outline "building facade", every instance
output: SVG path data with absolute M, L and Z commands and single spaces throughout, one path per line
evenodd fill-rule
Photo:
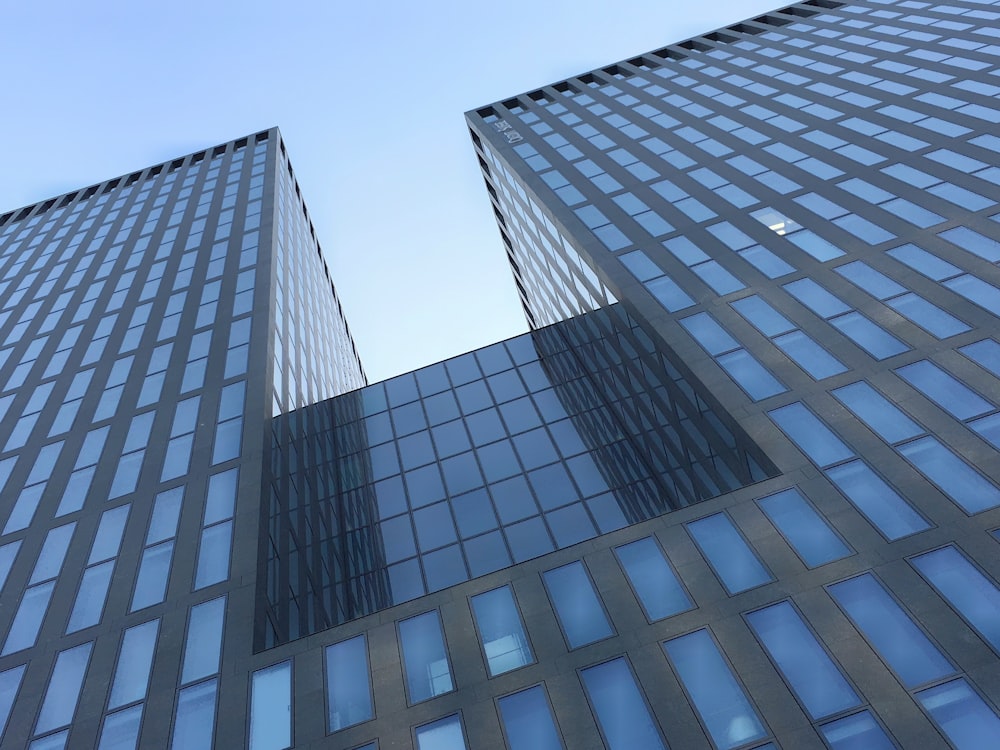
M 0 216 L 0 744 L 3 748 L 449 750 L 993 748 L 1000 733 L 1000 342 L 1000 180 L 998 8 L 987 2 L 812 0 L 473 111 L 465 116 L 532 332 L 378 384 L 367 384 L 279 133 L 275 128 Z

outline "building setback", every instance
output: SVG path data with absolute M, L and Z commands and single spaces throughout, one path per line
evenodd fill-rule
M 1000 105 L 1000 10 L 987 2 L 808 1 L 467 113 L 466 118 L 532 332 L 375 385 L 367 383 L 276 128 L 0 216 L 0 746 L 8 748 L 446 750 L 992 748 L 1000 734 L 1000 344 L 995 338 L 1000 312 Z

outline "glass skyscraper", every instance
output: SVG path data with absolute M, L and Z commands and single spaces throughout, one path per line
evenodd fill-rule
M 993 748 L 1000 736 L 1000 378 L 1000 135 L 1000 9 L 987 2 L 811 0 L 469 112 L 466 119 L 532 332 L 384 382 L 368 385 L 278 130 L 265 131 L 0 216 L 0 744 L 3 748 L 449 750 Z

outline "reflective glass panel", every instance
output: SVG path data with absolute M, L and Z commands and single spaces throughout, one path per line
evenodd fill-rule
M 686 524 L 688 530 L 729 593 L 735 594 L 768 582 L 773 579 L 727 516 L 720 513 Z
M 253 672 L 251 690 L 250 723 L 250 735 L 249 742 L 250 750 L 283 750 L 291 746 L 291 680 L 292 674 L 291 661 Z
M 467 750 L 460 718 L 457 713 L 434 722 L 417 727 L 415 731 L 416 736 L 417 750 Z
M 851 553 L 846 545 L 795 488 L 789 489 L 758 500 L 758 504 L 771 521 L 788 541 L 807 566 L 815 567 L 846 556 Z
M 578 561 L 544 573 L 543 578 L 551 600 L 570 648 L 577 648 L 613 635 L 613 630 L 582 562 Z
M 532 652 L 510 587 L 506 586 L 471 597 L 471 602 L 481 639 L 481 644 L 485 655 L 490 676 L 495 676 L 533 662 Z
M 993 746 L 1000 735 L 1000 718 L 970 686 L 963 678 L 922 691 L 916 694 L 918 700 L 929 713 L 957 750 L 976 750 Z
M 399 622 L 400 643 L 405 667 L 410 703 L 417 703 L 450 691 L 454 689 L 446 648 L 438 612 L 434 610 Z
M 631 670 L 625 658 L 620 658 L 581 670 L 580 674 L 589 700 L 609 750 L 665 750 L 665 746 Z
M 503 724 L 508 748 L 512 750 L 564 750 L 542 685 L 536 686 L 499 699 L 498 703 Z
M 328 700 L 328 725 L 331 732 L 371 719 L 373 715 L 366 640 L 363 634 L 349 640 L 327 647 L 325 651 L 326 659 L 326 673 Z
M 649 620 L 655 621 L 692 608 L 693 604 L 681 585 L 654 538 L 649 537 L 615 548 L 615 552 Z

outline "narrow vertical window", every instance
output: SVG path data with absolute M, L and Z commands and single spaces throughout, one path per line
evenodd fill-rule
M 363 634 L 349 640 L 327 647 L 325 651 L 328 706 L 328 731 L 333 732 L 373 718 L 373 712 L 366 639 Z
M 35 728 L 35 734 L 43 734 L 70 724 L 73 718 L 88 665 L 92 646 L 92 641 L 59 653 L 56 659 Z
M 808 567 L 816 567 L 849 555 L 850 551 L 846 545 L 794 487 L 756 501 L 769 519 L 788 541 L 798 555 Z
M 97 750 L 133 750 L 137 747 L 143 709 L 143 704 L 138 704 L 130 708 L 107 715 L 104 721 Z
M 686 527 L 730 595 L 735 594 L 770 582 L 772 578 L 736 528 L 725 514 L 720 513 L 686 524 Z
M 580 674 L 590 703 L 597 720 L 608 750 L 665 750 L 665 746 L 648 707 L 625 658 L 619 658 L 582 670 Z
M 451 691 L 454 687 L 439 615 L 436 610 L 399 622 L 399 633 L 408 686 L 410 704 L 417 703 Z
M 916 694 L 920 703 L 928 712 L 957 750 L 976 750 L 993 746 L 1000 735 L 1000 719 L 997 715 L 969 685 L 965 679 L 958 679 L 947 683 L 927 689 Z
M 965 558 L 956 548 L 948 546 L 912 558 L 912 563 L 927 580 L 994 649 L 1000 650 L 1000 589 Z
M 545 572 L 543 578 L 551 601 L 563 630 L 564 635 L 570 648 L 574 649 L 611 636 L 614 632 L 598 596 L 582 562 L 576 562 Z
M 510 586 L 505 586 L 472 597 L 471 602 L 490 676 L 495 676 L 534 662 L 532 653 Z
M 462 724 L 458 713 L 434 722 L 417 727 L 415 731 L 417 750 L 467 750 Z
M 911 688 L 953 674 L 956 670 L 872 575 L 869 573 L 828 586 L 828 590 L 879 654 L 897 674 L 906 687 Z
M 738 747 L 751 741 L 765 737 L 766 733 L 756 713 L 723 657 L 708 631 L 703 629 L 665 642 L 663 646 L 715 745 L 723 750 Z
M 291 661 L 287 661 L 255 672 L 252 677 L 250 717 L 250 750 L 284 750 L 292 745 L 291 691 L 292 667 Z
M 215 710 L 217 686 L 217 679 L 212 679 L 184 689 L 179 692 L 175 717 L 171 750 L 212 750 L 213 744 Z
M 862 704 L 838 668 L 789 602 L 785 601 L 751 613 L 746 616 L 750 626 L 809 715 L 814 719 L 819 719 Z
M 546 695 L 544 688 L 539 685 L 499 699 L 498 702 L 508 750 L 564 750 Z
M 218 672 L 220 661 L 226 598 L 222 597 L 191 607 L 181 675 L 181 683 L 185 684 Z
M 7 670 L 0 673 L 0 737 L 4 731 L 19 689 L 25 666 L 21 665 Z
M 649 621 L 659 620 L 692 608 L 692 603 L 654 539 L 647 537 L 616 548 L 615 553 Z
M 159 620 L 153 620 L 127 629 L 124 633 L 112 684 L 111 694 L 108 708 L 114 709 L 145 698 L 158 634 Z

